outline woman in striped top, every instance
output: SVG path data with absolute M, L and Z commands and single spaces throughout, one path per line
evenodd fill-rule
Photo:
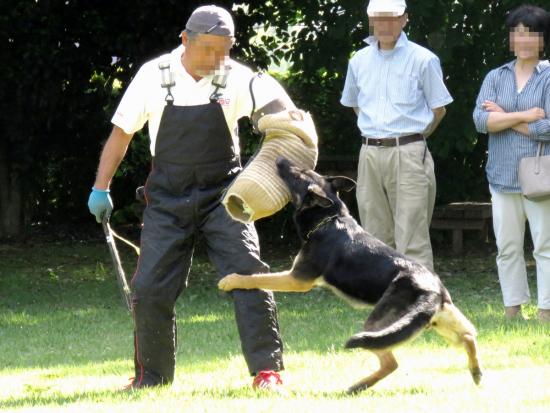
M 529 201 L 521 195 L 518 179 L 519 160 L 524 157 L 535 156 L 539 142 L 547 142 L 543 152 L 550 155 L 550 61 L 540 59 L 550 41 L 550 14 L 539 7 L 523 5 L 511 12 L 506 21 L 510 34 L 510 49 L 515 55 L 516 59 L 488 73 L 481 88 L 473 115 L 476 128 L 479 132 L 489 134 L 489 147 L 486 171 L 492 197 L 493 223 L 498 250 L 497 265 L 505 309 L 506 318 L 522 317 L 521 306 L 529 301 L 530 295 L 524 258 L 525 221 L 528 221 L 533 242 L 537 276 L 539 319 L 550 322 L 550 199 L 539 201 Z

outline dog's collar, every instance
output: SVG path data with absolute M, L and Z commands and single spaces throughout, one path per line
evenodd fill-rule
M 336 218 L 340 215 L 337 214 L 335 215 L 329 216 L 320 221 L 317 225 L 309 231 L 307 233 L 305 237 L 306 240 L 308 240 L 312 234 L 318 230 L 323 226 L 335 218 Z

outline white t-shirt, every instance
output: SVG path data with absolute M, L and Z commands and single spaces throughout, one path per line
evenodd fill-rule
M 162 78 L 158 63 L 169 62 L 175 86 L 171 87 L 171 92 L 174 98 L 174 105 L 185 106 L 207 104 L 211 95 L 215 88 L 212 84 L 212 76 L 205 77 L 197 82 L 187 72 L 181 62 L 181 57 L 185 50 L 182 44 L 170 53 L 159 57 L 144 64 L 140 69 L 127 88 L 111 121 L 115 125 L 121 128 L 126 134 L 132 134 L 143 128 L 148 121 L 151 152 L 154 156 L 156 138 L 162 114 L 166 101 L 167 89 L 161 87 Z M 255 74 L 251 69 L 229 58 L 227 63 L 231 68 L 228 73 L 226 88 L 217 90 L 220 95 L 219 100 L 230 132 L 232 136 L 236 150 L 239 151 L 238 126 L 237 122 L 241 117 L 251 115 L 253 104 L 249 89 L 250 80 Z M 277 81 L 267 74 L 263 74 L 253 81 L 253 91 L 256 103 L 256 110 L 275 99 L 282 99 L 290 109 L 295 107 L 287 93 Z

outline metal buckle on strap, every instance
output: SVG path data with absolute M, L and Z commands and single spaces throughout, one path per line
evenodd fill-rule
M 370 138 L 362 137 L 363 144 L 365 144 L 369 146 L 382 147 L 386 147 L 395 146 L 396 144 L 396 138 Z
M 395 146 L 397 138 L 387 138 L 379 139 L 381 138 L 377 138 L 375 139 L 369 139 L 369 145 L 373 144 L 378 147 L 385 146 Z
M 173 77 L 173 73 L 170 70 L 170 64 L 169 60 L 164 62 L 160 62 L 158 66 L 161 72 L 161 87 L 167 89 L 167 94 L 164 100 L 169 104 L 173 104 L 174 98 L 171 92 L 171 88 L 175 85 L 175 81 Z

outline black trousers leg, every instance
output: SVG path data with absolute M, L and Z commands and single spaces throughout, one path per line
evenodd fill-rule
M 276 304 L 272 293 L 261 290 L 234 290 L 233 295 L 236 321 L 241 341 L 242 350 L 251 375 L 255 375 L 260 370 L 273 370 L 278 371 L 284 369 L 282 357 L 283 346 L 279 331 Z M 208 213 L 200 228 L 206 239 L 208 252 L 210 259 L 221 277 L 231 273 L 248 274 L 268 272 L 270 267 L 260 260 L 259 241 L 254 225 L 246 225 L 231 219 L 222 205 L 218 204 L 215 208 Z
M 141 237 L 141 252 L 137 270 L 132 280 L 135 347 L 135 357 L 136 383 L 143 385 L 169 384 L 174 379 L 176 344 L 176 323 L 174 307 L 177 298 L 186 284 L 193 253 L 194 241 L 193 229 L 182 227 L 177 218 L 166 210 L 148 206 L 144 213 L 144 224 Z

